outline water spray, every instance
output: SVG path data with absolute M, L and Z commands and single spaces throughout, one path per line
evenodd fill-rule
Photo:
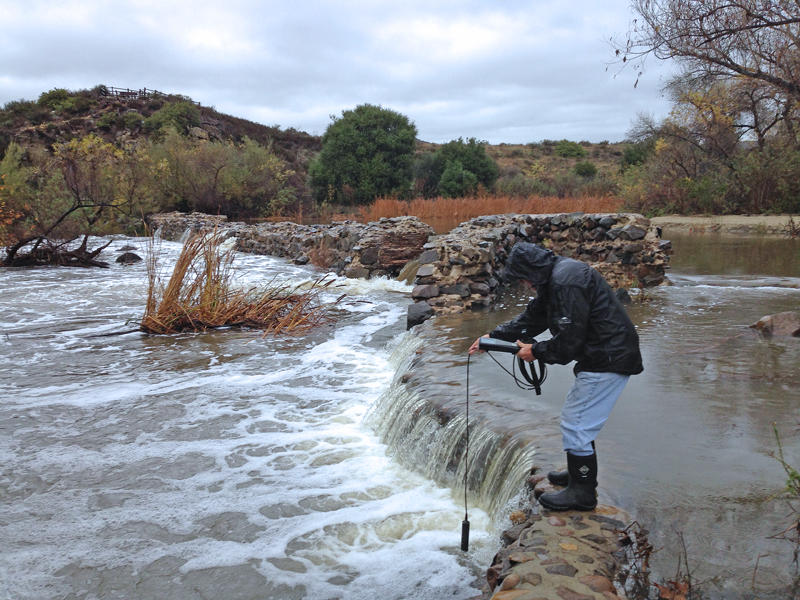
M 547 377 L 546 365 L 541 359 L 537 359 L 536 363 L 529 363 L 518 357 L 516 363 L 525 382 L 519 380 L 516 374 L 516 368 L 512 365 L 512 372 L 505 368 L 490 354 L 491 358 L 507 373 L 511 375 L 518 387 L 528 390 L 534 390 L 537 395 L 541 395 L 541 386 Z M 468 518 L 468 505 L 467 501 L 469 462 L 468 456 L 469 450 L 469 375 L 471 355 L 468 355 L 466 377 L 466 434 L 464 460 L 465 467 L 464 478 L 464 496 L 465 514 L 461 531 L 461 551 L 468 552 L 470 525 Z M 478 343 L 478 350 L 500 352 L 516 355 L 521 349 L 516 343 L 485 337 L 481 337 Z M 538 362 L 538 374 L 536 367 Z

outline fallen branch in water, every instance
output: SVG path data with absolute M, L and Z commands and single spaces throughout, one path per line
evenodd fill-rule
M 319 296 L 334 281 L 321 277 L 309 283 L 299 285 L 277 284 L 272 280 L 267 285 L 243 290 L 231 286 L 233 254 L 233 248 L 222 248 L 222 236 L 214 233 L 197 234 L 186 241 L 166 286 L 162 285 L 159 273 L 157 252 L 152 246 L 148 255 L 148 272 L 149 282 L 146 308 L 140 326 L 145 332 L 161 334 L 206 330 L 223 327 L 245 327 L 262 329 L 264 334 L 304 331 L 330 321 L 328 310 L 341 300 L 341 296 L 331 303 L 321 303 Z
M 97 256 L 113 242 L 109 241 L 101 246 L 92 250 L 88 250 L 87 246 L 89 235 L 85 234 L 77 249 L 70 246 L 77 238 L 64 241 L 51 240 L 44 237 L 30 238 L 5 249 L 6 253 L 1 266 L 14 267 L 56 266 L 79 267 L 95 267 L 108 268 L 108 262 L 97 260 Z

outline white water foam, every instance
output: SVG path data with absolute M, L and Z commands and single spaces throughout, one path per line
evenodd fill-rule
M 256 332 L 227 331 L 173 336 L 147 336 L 137 333 L 108 337 L 93 337 L 131 327 L 124 322 L 142 315 L 146 268 L 141 264 L 87 272 L 53 269 L 0 273 L 0 337 L 6 332 L 4 348 L 14 355 L 13 368 L 0 375 L 0 452 L 4 467 L 0 477 L 0 535 L 7 543 L 0 559 L 0 595 L 22 599 L 66 597 L 150 597 L 195 598 L 197 593 L 219 597 L 308 598 L 471 598 L 477 591 L 471 584 L 495 549 L 488 516 L 480 510 L 470 510 L 473 554 L 463 555 L 458 548 L 462 510 L 452 492 L 394 463 L 373 432 L 362 424 L 365 413 L 392 381 L 395 367 L 389 352 L 403 330 L 408 287 L 388 280 L 353 281 L 339 278 L 329 292 L 332 298 L 345 290 L 349 296 L 337 309 L 339 323 L 325 332 L 262 339 Z M 280 277 L 296 284 L 317 277 L 313 271 L 270 258 L 241 255 L 247 283 Z M 28 312 L 22 319 L 11 308 L 22 298 Z M 161 248 L 174 258 L 179 246 L 164 241 Z

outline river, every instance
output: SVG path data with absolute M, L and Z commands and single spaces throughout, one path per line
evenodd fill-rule
M 464 517 L 463 461 L 465 349 L 474 337 L 517 311 L 524 298 L 510 292 L 496 311 L 436 319 L 408 333 L 404 322 L 410 287 L 395 281 L 338 279 L 329 296 L 348 295 L 334 311 L 336 322 L 305 335 L 262 338 L 257 332 L 232 330 L 161 337 L 130 332 L 143 310 L 146 282 L 145 265 L 121 266 L 112 262 L 123 245 L 132 243 L 145 253 L 146 240 L 120 238 L 103 254 L 111 269 L 7 269 L 0 272 L 0 341 L 5 365 L 0 375 L 0 592 L 2 600 L 146 598 L 469 598 L 476 595 L 529 466 L 559 464 L 558 410 L 571 380 L 570 368 L 552 366 L 542 396 L 519 390 L 485 355 L 471 360 L 469 488 L 470 553 L 459 551 L 461 521 Z M 776 448 L 771 423 L 777 422 L 788 459 L 800 465 L 800 345 L 797 340 L 762 340 L 746 327 L 765 314 L 798 308 L 800 301 L 800 245 L 790 240 L 674 237 L 673 285 L 648 291 L 629 308 L 642 340 L 646 373 L 633 378 L 598 440 L 601 501 L 620 505 L 650 529 L 656 575 L 672 577 L 684 538 L 692 574 L 720 597 L 746 596 L 753 581 L 759 593 L 779 595 L 791 575 L 791 545 L 767 537 L 788 525 L 786 504 L 774 499 L 786 477 L 769 452 Z M 320 273 L 270 257 L 239 255 L 235 264 L 243 286 L 273 279 L 300 283 Z M 174 260 L 180 245 L 164 242 L 162 260 Z

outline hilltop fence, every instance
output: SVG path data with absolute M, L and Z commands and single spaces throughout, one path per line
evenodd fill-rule
M 101 95 L 105 97 L 114 98 L 125 101 L 130 100 L 135 100 L 153 98 L 157 97 L 164 98 L 172 96 L 157 90 L 144 88 L 136 90 L 111 86 L 101 86 Z M 199 106 L 201 103 L 192 101 L 186 97 L 186 101 L 190 101 Z

